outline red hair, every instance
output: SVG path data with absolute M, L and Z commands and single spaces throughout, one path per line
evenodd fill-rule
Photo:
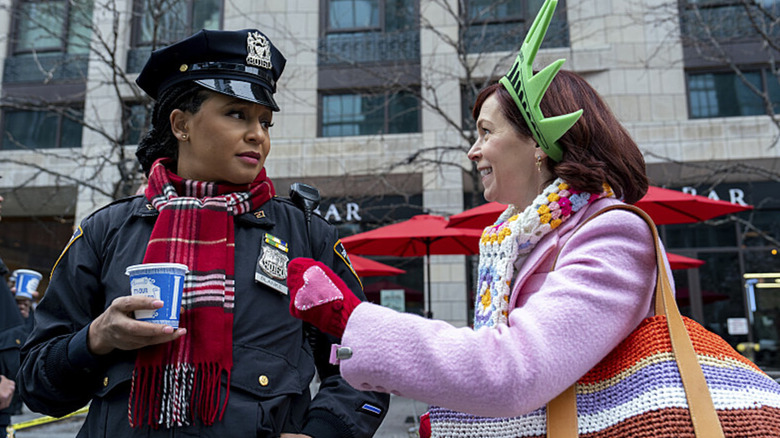
M 570 71 L 560 70 L 542 99 L 540 106 L 545 117 L 560 115 L 583 109 L 583 115 L 558 141 L 564 150 L 561 161 L 546 160 L 546 164 L 552 174 L 563 179 L 575 189 L 594 193 L 603 191 L 602 183 L 606 182 L 611 186 L 616 195 L 627 203 L 633 204 L 644 196 L 649 185 L 643 156 L 637 145 L 600 96 L 582 77 Z M 502 114 L 513 126 L 519 135 L 532 138 L 531 132 L 511 96 L 499 82 L 482 89 L 477 97 L 472 114 L 476 121 L 486 99 L 495 93 Z

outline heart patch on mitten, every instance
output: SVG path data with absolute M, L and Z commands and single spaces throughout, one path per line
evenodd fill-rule
M 304 284 L 299 290 L 295 298 L 294 306 L 301 311 L 305 311 L 313 307 L 337 300 L 343 300 L 344 296 L 339 289 L 322 269 L 316 265 L 312 265 L 306 269 L 303 275 Z M 330 284 L 333 288 L 325 288 L 320 286 L 324 284 Z M 318 287 L 309 287 L 310 284 L 316 284 L 321 285 Z

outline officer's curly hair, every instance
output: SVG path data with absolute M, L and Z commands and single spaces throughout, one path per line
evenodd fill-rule
M 164 157 L 174 158 L 174 163 L 178 157 L 178 140 L 173 134 L 169 119 L 171 112 L 175 109 L 195 113 L 199 110 L 203 102 L 210 96 L 211 92 L 191 81 L 188 81 L 171 87 L 163 92 L 155 104 L 153 109 L 150 129 L 140 141 L 136 153 L 136 155 L 147 177 L 152 165 L 157 159 Z

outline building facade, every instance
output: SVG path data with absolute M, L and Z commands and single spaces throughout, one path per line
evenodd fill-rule
M 142 181 L 134 159 L 135 144 L 143 133 L 148 101 L 132 82 L 152 49 L 202 29 L 262 29 L 288 58 L 277 99 L 283 111 L 276 115 L 271 154 L 266 166 L 279 194 L 286 195 L 291 182 L 302 181 L 318 186 L 324 198 L 318 210 L 347 235 L 422 213 L 451 215 L 482 202 L 466 152 L 474 135 L 468 106 L 479 87 L 506 72 L 542 0 L 232 0 L 113 0 L 106 2 L 50 0 L 0 0 L 0 28 L 7 37 L 0 44 L 1 87 L 0 192 L 5 198 L 0 235 L 0 254 L 12 268 L 29 267 L 48 272 L 78 221 L 113 199 L 133 192 Z M 776 146 L 779 130 L 770 115 L 780 104 L 780 86 L 761 34 L 751 32 L 749 11 L 740 2 L 676 1 L 562 0 L 536 63 L 541 66 L 566 57 L 565 68 L 581 73 L 602 95 L 644 151 L 652 184 L 754 205 L 754 211 L 704 224 L 662 226 L 661 231 L 669 250 L 706 261 L 701 268 L 674 273 L 683 310 L 734 343 L 761 341 L 765 352 L 758 360 L 780 367 L 774 348 L 779 336 L 780 302 L 768 287 L 749 292 L 744 274 L 780 272 L 780 258 L 776 255 L 780 233 L 780 147 Z M 470 323 L 473 294 L 474 257 L 432 255 L 430 271 L 420 259 L 376 258 L 407 270 L 407 275 L 364 280 L 370 298 L 381 302 L 384 290 L 404 290 L 403 309 L 422 314 L 424 293 L 431 293 L 433 316 L 462 326 Z M 776 14 L 779 2 L 766 1 L 759 4 Z M 763 38 L 776 39 L 770 28 Z

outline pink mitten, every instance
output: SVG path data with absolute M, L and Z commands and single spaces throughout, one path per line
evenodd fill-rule
M 324 332 L 340 338 L 346 326 L 348 318 L 352 312 L 361 302 L 338 276 L 328 267 L 320 262 L 307 258 L 295 258 L 288 264 L 288 272 L 287 283 L 290 294 L 290 312 L 293 316 L 311 324 Z

